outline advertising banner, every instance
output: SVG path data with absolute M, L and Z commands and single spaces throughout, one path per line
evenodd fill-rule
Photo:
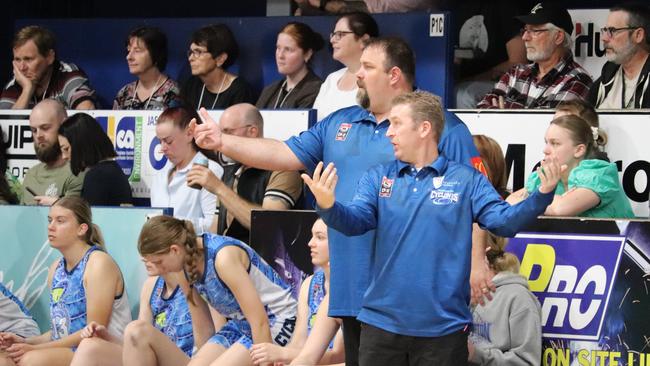
M 647 366 L 650 359 L 649 333 L 650 321 L 648 314 L 650 278 L 650 222 L 632 221 L 553 219 L 540 219 L 535 232 L 521 233 L 508 241 L 507 249 L 521 260 L 521 274 L 528 279 L 530 289 L 539 299 L 542 311 L 543 354 L 542 366 L 596 365 Z
M 157 118 L 161 111 L 131 111 L 95 110 L 86 112 L 96 118 L 114 144 L 118 163 L 129 178 L 134 198 L 148 198 L 150 194 L 150 185 L 154 175 L 168 163 L 160 148 L 160 141 L 156 138 L 155 129 Z M 0 126 L 7 142 L 10 172 L 21 180 L 29 169 L 38 163 L 34 151 L 32 133 L 28 123 L 29 111 L 19 111 L 1 110 L 0 115 Z M 289 111 L 261 110 L 265 122 L 264 131 L 265 137 L 284 140 L 309 128 L 310 121 L 315 121 L 315 110 L 293 110 Z M 208 112 L 217 122 L 222 111 L 216 110 Z M 70 109 L 69 114 L 78 113 Z

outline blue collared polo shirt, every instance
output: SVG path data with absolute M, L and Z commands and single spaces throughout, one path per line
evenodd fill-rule
M 374 167 L 361 178 L 352 202 L 337 201 L 333 207 L 319 212 L 329 226 L 348 235 L 359 235 L 376 228 L 376 242 L 373 248 L 375 261 L 370 282 L 358 320 L 391 332 L 408 336 L 436 337 L 450 334 L 463 328 L 473 320 L 468 306 L 470 298 L 470 273 L 472 226 L 475 222 L 501 236 L 513 236 L 518 230 L 541 214 L 553 198 L 553 193 L 542 194 L 537 191 L 519 205 L 511 206 L 505 202 L 481 173 L 467 165 L 455 163 L 440 155 L 434 162 L 418 171 L 412 166 L 399 161 L 395 161 Z
M 286 141 L 288 146 L 309 172 L 313 172 L 317 164 L 322 161 L 326 164 L 333 162 L 336 166 L 339 178 L 335 193 L 338 200 L 348 201 L 353 198 L 354 190 L 363 174 L 371 167 L 394 160 L 394 152 L 389 139 L 385 136 L 389 125 L 388 119 L 378 123 L 370 112 L 358 106 L 353 106 L 336 111 L 329 115 L 308 130 Z M 372 230 L 358 236 L 348 237 L 330 228 L 328 232 L 331 270 L 329 316 L 357 316 L 360 310 L 363 297 L 369 283 L 375 235 Z M 452 160 L 472 164 L 480 159 L 467 126 L 451 112 L 446 112 L 445 125 L 439 145 L 439 149 Z

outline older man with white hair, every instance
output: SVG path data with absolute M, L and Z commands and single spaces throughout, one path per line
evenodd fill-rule
M 477 108 L 553 108 L 562 101 L 577 99 L 586 99 L 592 80 L 587 71 L 574 61 L 571 49 L 571 34 L 573 30 L 573 25 L 571 17 L 566 9 L 555 4 L 546 2 L 535 5 L 529 14 L 515 17 L 524 24 L 522 31 L 522 38 L 526 47 L 527 59 L 533 63 L 522 65 L 516 65 L 503 75 L 492 90 L 478 103 Z

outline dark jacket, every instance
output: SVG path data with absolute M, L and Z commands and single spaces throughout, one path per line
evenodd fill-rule
M 320 89 L 321 82 L 323 81 L 310 70 L 309 70 L 305 77 L 284 97 L 277 97 L 286 79 L 281 79 L 264 88 L 256 104 L 259 109 L 308 109 L 312 107 Z
M 594 83 L 591 87 L 587 100 L 597 109 L 607 95 L 611 90 L 616 76 L 621 65 L 610 62 L 606 62 L 602 68 L 601 75 Z M 635 93 L 634 108 L 650 108 L 650 90 L 648 90 L 650 85 L 650 57 L 648 57 L 640 73 Z

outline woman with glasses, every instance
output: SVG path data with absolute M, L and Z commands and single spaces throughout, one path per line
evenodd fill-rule
M 190 48 L 188 52 L 188 60 L 190 64 L 192 76 L 182 87 L 181 95 L 185 103 L 195 109 L 204 108 L 211 110 L 216 109 L 224 109 L 234 104 L 245 102 L 254 103 L 253 93 L 249 84 L 240 77 L 226 70 L 234 64 L 239 52 L 238 45 L 231 30 L 224 24 L 208 25 L 198 30 L 192 35 Z
M 342 63 L 345 67 L 328 75 L 321 86 L 313 106 L 318 112 L 319 121 L 336 110 L 357 104 L 356 97 L 358 88 L 356 74 L 360 67 L 360 59 L 366 39 L 378 36 L 378 27 L 376 22 L 368 13 L 354 12 L 342 15 L 337 19 L 334 29 L 330 35 L 330 41 L 332 48 L 332 57 Z
M 321 35 L 313 31 L 308 25 L 298 22 L 290 22 L 278 33 L 275 56 L 278 72 L 284 77 L 264 88 L 256 104 L 259 109 L 277 109 L 312 108 L 322 82 L 320 78 L 313 73 L 309 67 L 309 62 L 312 58 L 313 54 L 323 47 L 324 41 Z
M 142 110 L 160 110 L 176 105 L 180 102 L 178 84 L 172 79 L 163 73 L 167 63 L 167 39 L 164 33 L 157 28 L 151 27 L 140 27 L 128 34 L 126 41 L 126 58 L 130 73 L 136 76 L 137 80 L 126 85 L 118 92 L 113 104 L 113 109 Z

